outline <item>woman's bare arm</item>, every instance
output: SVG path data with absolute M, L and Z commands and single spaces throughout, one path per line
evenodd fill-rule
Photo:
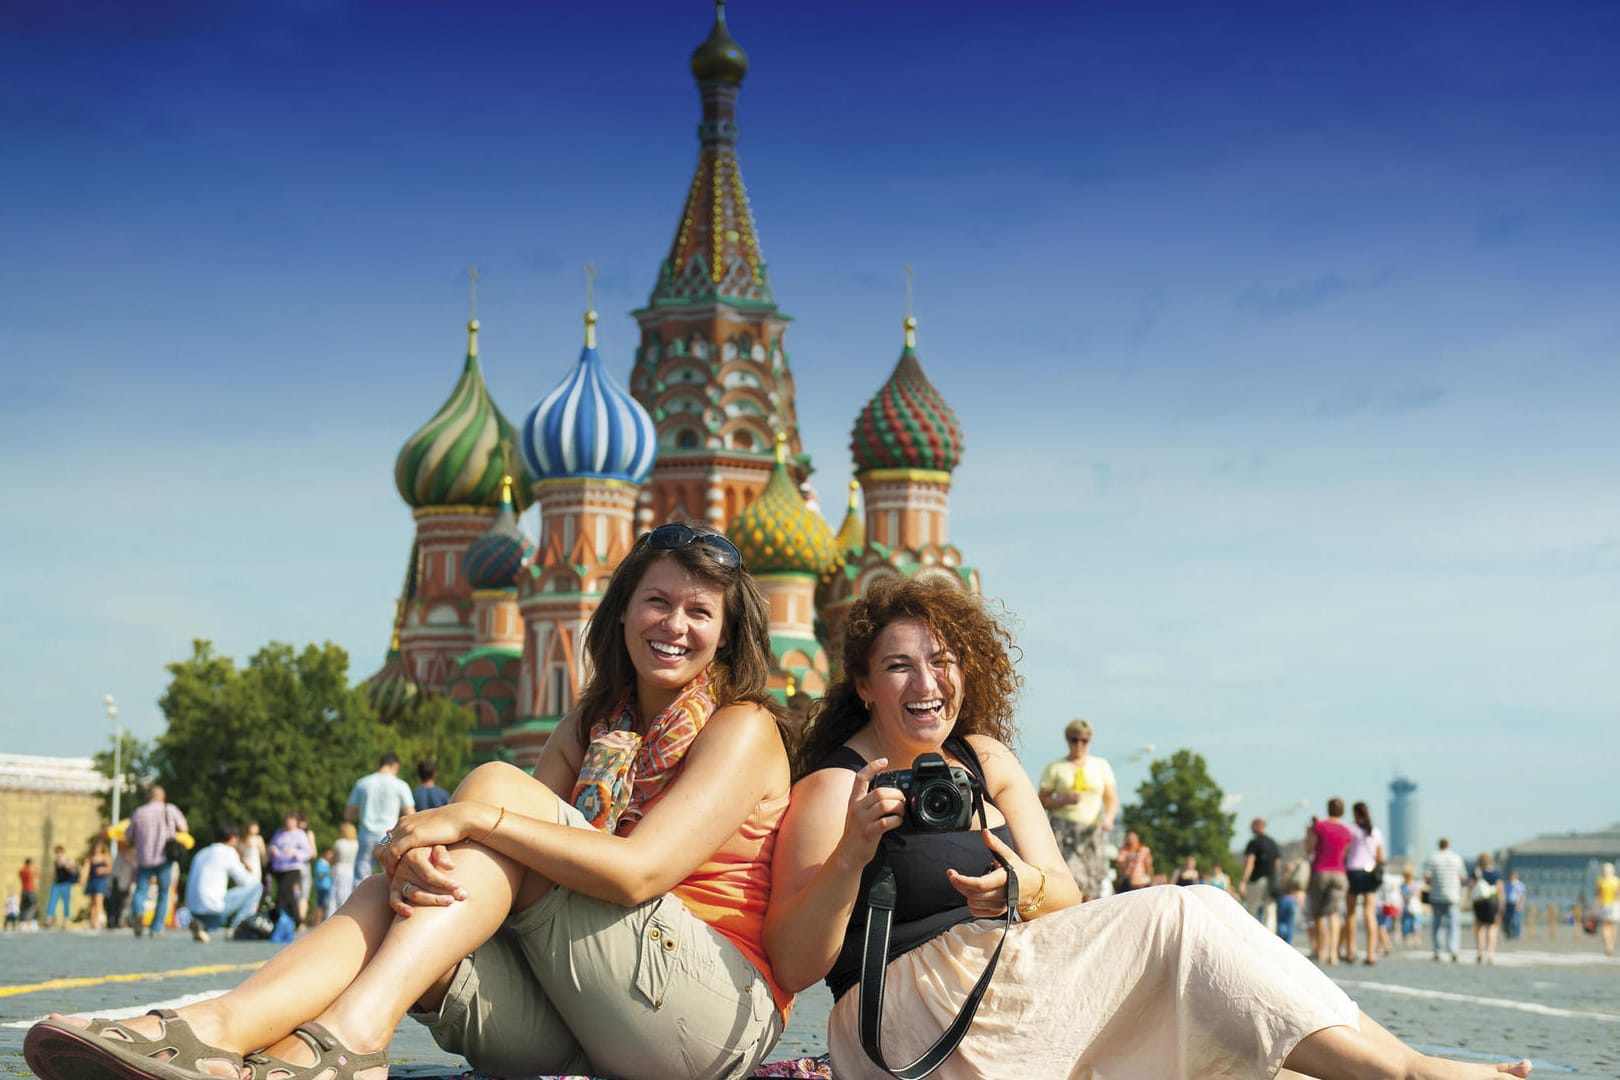
M 870 780 L 887 766 L 886 758 L 868 763 L 858 774 L 839 768 L 822 769 L 798 781 L 780 831 L 774 856 L 772 898 L 766 920 L 764 942 L 777 984 L 795 994 L 825 976 L 837 958 L 856 899 L 862 871 L 875 854 L 881 836 L 899 824 L 905 798 L 894 788 L 869 789 Z

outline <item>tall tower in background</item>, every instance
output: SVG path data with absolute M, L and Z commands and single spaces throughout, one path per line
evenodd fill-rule
M 772 474 L 776 434 L 786 435 L 790 456 L 801 453 L 792 379 L 783 340 L 788 318 L 777 309 L 737 159 L 736 102 L 748 65 L 746 54 L 728 33 L 721 0 L 712 32 L 690 57 L 702 102 L 699 159 L 677 230 L 646 307 L 633 313 L 642 332 L 629 389 L 652 417 L 657 429 L 657 461 L 640 498 L 636 524 L 642 529 L 673 519 L 704 520 L 720 529 L 763 491 Z
M 1398 776 L 1389 784 L 1390 796 L 1388 807 L 1389 835 L 1389 849 L 1387 856 L 1389 862 L 1406 861 L 1419 862 L 1424 854 L 1419 828 L 1419 806 L 1417 798 L 1418 784 L 1407 778 Z

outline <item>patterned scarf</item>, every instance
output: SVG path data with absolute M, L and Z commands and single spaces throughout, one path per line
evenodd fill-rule
M 654 718 L 645 737 L 635 734 L 636 713 L 634 692 L 627 693 L 615 722 L 603 720 L 591 726 L 591 737 L 570 801 L 597 829 L 626 836 L 643 815 L 645 807 L 672 780 L 689 747 L 716 708 L 707 669 L 691 681 L 668 707 Z

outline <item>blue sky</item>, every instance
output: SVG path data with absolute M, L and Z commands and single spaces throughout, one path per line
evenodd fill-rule
M 1290 836 L 1328 795 L 1369 799 L 1381 819 L 1387 780 L 1399 769 L 1419 780 L 1424 834 L 1449 833 L 1464 851 L 1611 821 L 1620 723 L 1620 370 L 1620 73 L 1612 62 L 1620 9 L 1600 4 L 787 4 L 734 0 L 729 23 L 753 60 L 740 103 L 741 159 L 788 334 L 805 438 L 834 516 L 847 478 L 849 425 L 899 355 L 904 263 L 915 266 L 920 355 L 967 430 L 952 500 L 952 537 L 1018 619 L 1024 651 L 1023 757 L 1032 770 L 1060 751 L 1062 724 L 1086 715 L 1129 789 L 1142 779 L 1141 746 L 1198 748 L 1225 789 Z M 107 737 L 100 695 L 113 692 L 137 734 L 155 736 L 164 669 L 199 636 L 242 658 L 270 639 L 342 643 L 361 677 L 380 664 L 413 525 L 390 480 L 394 453 L 450 392 L 465 348 L 466 266 L 479 265 L 484 372 L 506 415 L 518 419 L 576 357 L 585 262 L 597 265 L 603 355 L 622 380 L 635 342 L 632 320 L 671 237 L 695 159 L 698 101 L 685 61 L 711 20 L 706 3 L 155 3 L 25 1 L 0 16 L 0 470 L 12 507 L 0 537 L 0 750 L 87 754 Z

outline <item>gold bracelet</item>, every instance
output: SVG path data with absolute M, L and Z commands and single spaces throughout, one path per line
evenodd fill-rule
M 491 827 L 477 843 L 484 844 L 498 829 L 504 819 L 505 807 L 501 806 L 496 822 Z
M 1047 878 L 1044 868 L 1035 866 L 1041 878 L 1040 884 L 1034 897 L 1027 902 L 1017 905 L 1017 913 L 1022 918 L 1027 918 L 1034 915 L 1043 904 Z

